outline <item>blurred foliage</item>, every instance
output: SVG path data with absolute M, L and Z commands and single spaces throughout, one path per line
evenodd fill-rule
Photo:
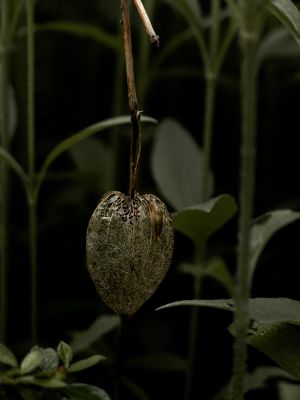
M 239 132 L 240 116 L 238 43 L 235 24 L 225 2 L 221 2 L 219 47 L 211 54 L 207 53 L 212 23 L 208 1 L 192 0 L 144 0 L 161 41 L 161 48 L 151 48 L 134 8 L 132 12 L 133 48 L 140 109 L 160 123 L 143 124 L 143 145 L 138 187 L 139 193 L 157 193 L 168 205 L 174 216 L 176 246 L 172 265 L 166 278 L 154 295 L 128 324 L 123 338 L 121 391 L 123 399 L 182 399 L 186 380 L 190 321 L 187 307 L 154 312 L 157 307 L 180 299 L 192 299 L 195 276 L 203 275 L 202 299 L 225 298 L 232 293 L 235 267 L 236 225 L 236 203 L 239 181 Z M 78 373 L 78 380 L 87 384 L 76 384 L 70 378 L 63 394 L 64 398 L 76 400 L 106 398 L 99 386 L 109 393 L 113 392 L 114 363 L 120 320 L 108 310 L 96 293 L 85 267 L 85 234 L 88 221 L 102 194 L 108 190 L 128 191 L 130 130 L 128 112 L 118 1 L 40 0 L 35 2 L 36 78 L 35 94 L 36 108 L 36 143 L 38 179 L 46 179 L 41 187 L 38 214 L 39 275 L 39 347 L 34 350 L 39 355 L 62 338 L 71 343 L 75 354 L 86 358 L 102 353 L 108 360 L 85 372 Z M 298 2 L 272 0 L 269 5 L 272 14 L 266 14 L 257 55 L 259 86 L 257 177 L 255 216 L 259 216 L 252 229 L 253 297 L 288 297 L 300 301 L 297 275 L 300 252 L 299 218 L 300 196 L 298 180 L 299 161 L 299 121 L 300 49 L 294 38 L 299 36 Z M 18 180 L 11 173 L 8 197 L 8 328 L 7 343 L 18 357 L 0 347 L 1 381 L 24 355 L 29 347 L 30 297 L 26 198 Z M 299 328 L 291 320 L 277 321 L 260 337 L 262 321 L 253 316 L 259 328 L 251 330 L 253 347 L 250 353 L 249 398 L 296 400 L 300 389 L 293 377 L 279 368 L 267 370 L 271 358 L 284 368 L 294 347 L 288 343 L 299 341 Z M 1 148 L 0 156 L 26 181 L 26 29 L 22 1 L 13 0 L 10 4 L 9 15 L 16 28 L 10 43 L 9 84 L 9 128 L 11 153 Z M 226 328 L 231 322 L 230 314 L 202 309 L 198 317 L 199 327 L 196 358 L 194 394 L 201 390 L 202 399 L 222 398 L 231 372 L 231 337 Z M 210 66 L 219 73 L 216 90 L 213 138 L 208 190 L 203 194 L 203 141 L 205 77 Z M 34 389 L 25 385 L 17 395 L 13 386 L 0 391 L 0 399 L 41 397 Z M 37 356 L 35 368 L 26 377 L 41 373 L 42 357 Z M 47 400 L 60 398 L 48 388 L 44 395 Z M 273 340 L 284 354 L 266 346 Z M 263 302 L 259 309 L 269 312 L 268 303 Z M 110 128 L 99 135 L 95 133 L 105 127 Z M 276 314 L 282 305 L 271 308 Z M 203 252 L 199 268 L 199 248 Z

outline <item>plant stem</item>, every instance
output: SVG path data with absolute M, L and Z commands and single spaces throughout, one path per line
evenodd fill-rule
M 244 0 L 240 2 L 240 8 L 243 19 L 242 27 L 240 25 L 240 45 L 242 57 L 241 82 L 241 95 L 242 119 L 241 123 L 242 137 L 241 160 L 240 205 L 238 246 L 238 258 L 236 292 L 236 296 L 235 300 L 236 306 L 235 318 L 236 334 L 236 338 L 234 348 L 234 361 L 231 391 L 231 400 L 244 400 L 245 380 L 247 368 L 247 335 L 249 323 L 249 315 L 248 306 L 250 291 L 248 275 L 249 275 L 250 259 L 250 232 L 253 216 L 254 191 L 255 181 L 255 162 L 256 140 L 256 108 L 257 102 L 256 61 L 255 57 L 258 38 L 256 30 L 256 18 L 257 8 L 253 6 L 253 0 Z
M 38 289 L 38 284 L 37 251 L 37 205 L 36 201 L 29 201 L 29 232 L 30 254 L 31 278 L 31 335 L 32 335 L 31 339 L 33 344 L 37 342 L 37 333 L 38 317 L 37 319 L 38 311 L 37 307 Z
M 142 21 L 152 44 L 156 44 L 154 45 L 159 46 L 159 37 L 155 32 L 153 28 L 149 17 L 148 16 L 146 11 L 141 0 L 133 0 L 133 1 Z
M 34 38 L 34 13 L 33 0 L 26 0 L 27 28 L 27 95 L 27 119 L 28 161 L 29 177 L 34 180 L 35 172 L 35 133 L 34 124 L 35 116 L 34 93 L 34 88 L 35 84 L 34 79 L 35 74 L 34 61 L 35 57 Z
M 35 58 L 34 35 L 34 9 L 33 0 L 26 0 L 27 31 L 27 133 L 28 155 L 28 174 L 31 187 L 31 193 L 28 194 L 27 203 L 28 201 L 29 227 L 29 248 L 30 260 L 31 282 L 31 339 L 34 344 L 37 340 L 37 317 L 38 313 L 37 306 L 37 198 L 35 194 L 35 129 L 34 125 L 35 117 L 34 88 L 35 84 L 34 79 L 35 73 L 34 62 Z
M 204 120 L 203 143 L 204 154 L 203 165 L 203 188 L 202 195 L 203 201 L 208 200 L 209 190 L 210 171 L 211 163 L 211 151 L 213 131 L 213 126 L 215 105 L 216 85 L 216 77 L 213 73 L 209 73 L 205 75 L 205 103 Z
M 139 94 L 139 98 L 142 105 L 144 107 L 146 93 L 149 79 L 149 48 L 147 38 L 141 28 L 140 34 L 139 47 L 139 60 L 138 64 L 139 68 L 139 73 L 137 83 Z M 153 13 L 154 7 L 154 0 L 147 0 L 143 3 L 145 3 L 149 17 L 151 18 Z
M 186 381 L 185 392 L 185 400 L 190 400 L 192 395 L 192 391 L 194 378 L 194 372 L 195 366 L 197 345 L 198 331 L 198 327 L 199 307 L 192 307 L 189 326 L 189 338 L 188 361 L 188 365 Z M 194 277 L 194 288 L 193 293 L 194 299 L 199 299 L 201 295 L 202 281 L 202 275 L 200 274 Z
M 122 366 L 124 354 L 123 355 L 124 347 L 124 341 L 127 329 L 127 326 L 129 322 L 129 320 L 123 317 L 121 317 L 121 323 L 119 328 L 117 332 L 116 344 L 115 363 L 115 376 L 113 392 L 114 392 L 113 396 L 113 400 L 120 400 L 120 388 L 122 373 Z
M 0 179 L 1 183 L 1 202 L 0 241 L 0 279 L 1 283 L 0 314 L 0 338 L 1 342 L 4 342 L 6 337 L 7 311 L 7 277 L 8 267 L 7 246 L 8 226 L 7 217 L 9 205 L 8 197 L 9 187 L 9 172 L 5 163 L 1 163 L 1 175 Z M 9 54 L 9 43 L 7 43 L 7 35 L 9 28 L 9 9 L 7 0 L 3 0 L 1 4 L 1 58 L 0 79 L 1 93 L 0 91 L 1 101 L 1 108 L 0 112 L 1 118 L 1 124 L 0 128 L 1 132 L 1 146 L 8 151 L 9 145 L 9 121 L 10 117 L 9 102 L 9 63 L 10 59 Z
M 129 192 L 130 198 L 133 198 L 135 194 L 137 175 L 137 168 L 140 154 L 141 146 L 140 112 L 138 111 L 138 107 L 135 83 L 132 51 L 131 32 L 129 12 L 128 4 L 128 0 L 121 0 L 124 43 L 124 48 L 126 69 L 128 92 L 129 108 L 131 116 L 132 130 L 131 148 L 130 165 L 130 187 Z

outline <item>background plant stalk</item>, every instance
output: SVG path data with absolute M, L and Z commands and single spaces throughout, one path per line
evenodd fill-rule
M 250 261 L 250 231 L 253 219 L 255 174 L 256 130 L 257 130 L 256 111 L 257 102 L 256 61 L 256 50 L 258 38 L 256 27 L 256 17 L 257 9 L 251 0 L 244 0 L 239 3 L 242 19 L 240 22 L 240 46 L 242 58 L 241 81 L 241 113 L 242 117 L 241 124 L 242 139 L 241 158 L 240 208 L 238 239 L 238 259 L 235 302 L 236 304 L 235 321 L 236 331 L 236 338 L 234 346 L 234 361 L 231 394 L 230 398 L 233 400 L 244 400 L 245 380 L 247 368 L 247 337 L 249 322 L 249 312 L 248 305 L 250 293 L 249 281 Z

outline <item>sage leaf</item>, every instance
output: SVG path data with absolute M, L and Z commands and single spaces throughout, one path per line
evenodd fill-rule
M 62 361 L 65 367 L 68 369 L 73 358 L 73 351 L 70 345 L 69 345 L 63 341 L 60 341 L 59 345 L 58 343 L 57 353 L 59 357 Z
M 156 138 L 154 143 L 151 161 L 152 174 L 161 193 L 173 208 L 177 210 L 200 203 L 205 199 L 210 197 L 212 192 L 212 175 L 208 178 L 210 182 L 210 187 L 208 193 L 203 193 L 204 185 L 203 164 L 204 163 L 203 152 L 198 146 L 192 137 L 179 123 L 172 119 L 167 119 L 158 125 L 156 132 Z
M 113 315 L 107 314 L 108 315 L 103 315 L 98 318 L 91 324 L 89 328 L 83 331 L 73 333 L 73 339 L 71 342 L 71 346 L 74 352 L 77 353 L 83 351 L 87 349 L 92 345 L 99 340 L 106 334 L 120 326 L 121 322 L 121 318 L 117 315 Z
M 27 354 L 22 361 L 20 365 L 20 371 L 22 375 L 27 374 L 31 372 L 40 366 L 43 361 L 43 356 L 42 352 L 38 349 L 36 349 Z
M 275 15 L 278 19 L 290 32 L 294 37 L 300 45 L 300 12 L 291 0 L 271 0 L 268 5 L 269 10 Z
M 16 358 L 12 351 L 6 346 L 4 344 L 0 343 L 0 363 L 11 366 L 12 367 L 17 367 L 18 365 L 17 359 Z
M 90 357 L 76 362 L 72 364 L 71 364 L 68 370 L 70 372 L 77 372 L 91 367 L 95 365 L 101 361 L 105 359 L 105 357 L 101 355 L 94 355 Z
M 95 386 L 84 384 L 71 384 L 66 387 L 62 390 L 65 395 L 70 399 L 75 400 L 111 400 L 111 399 L 107 393 L 102 389 Z

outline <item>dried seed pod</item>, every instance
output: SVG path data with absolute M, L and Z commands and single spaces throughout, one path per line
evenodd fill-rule
M 169 214 L 163 202 L 155 196 L 150 194 L 140 195 L 136 194 L 133 199 L 120 192 L 115 191 L 106 193 L 96 208 L 89 222 L 86 241 L 87 251 L 87 261 L 88 269 L 98 292 L 106 304 L 119 315 L 132 316 L 140 307 L 154 292 L 164 277 L 171 263 L 174 241 L 173 230 Z

